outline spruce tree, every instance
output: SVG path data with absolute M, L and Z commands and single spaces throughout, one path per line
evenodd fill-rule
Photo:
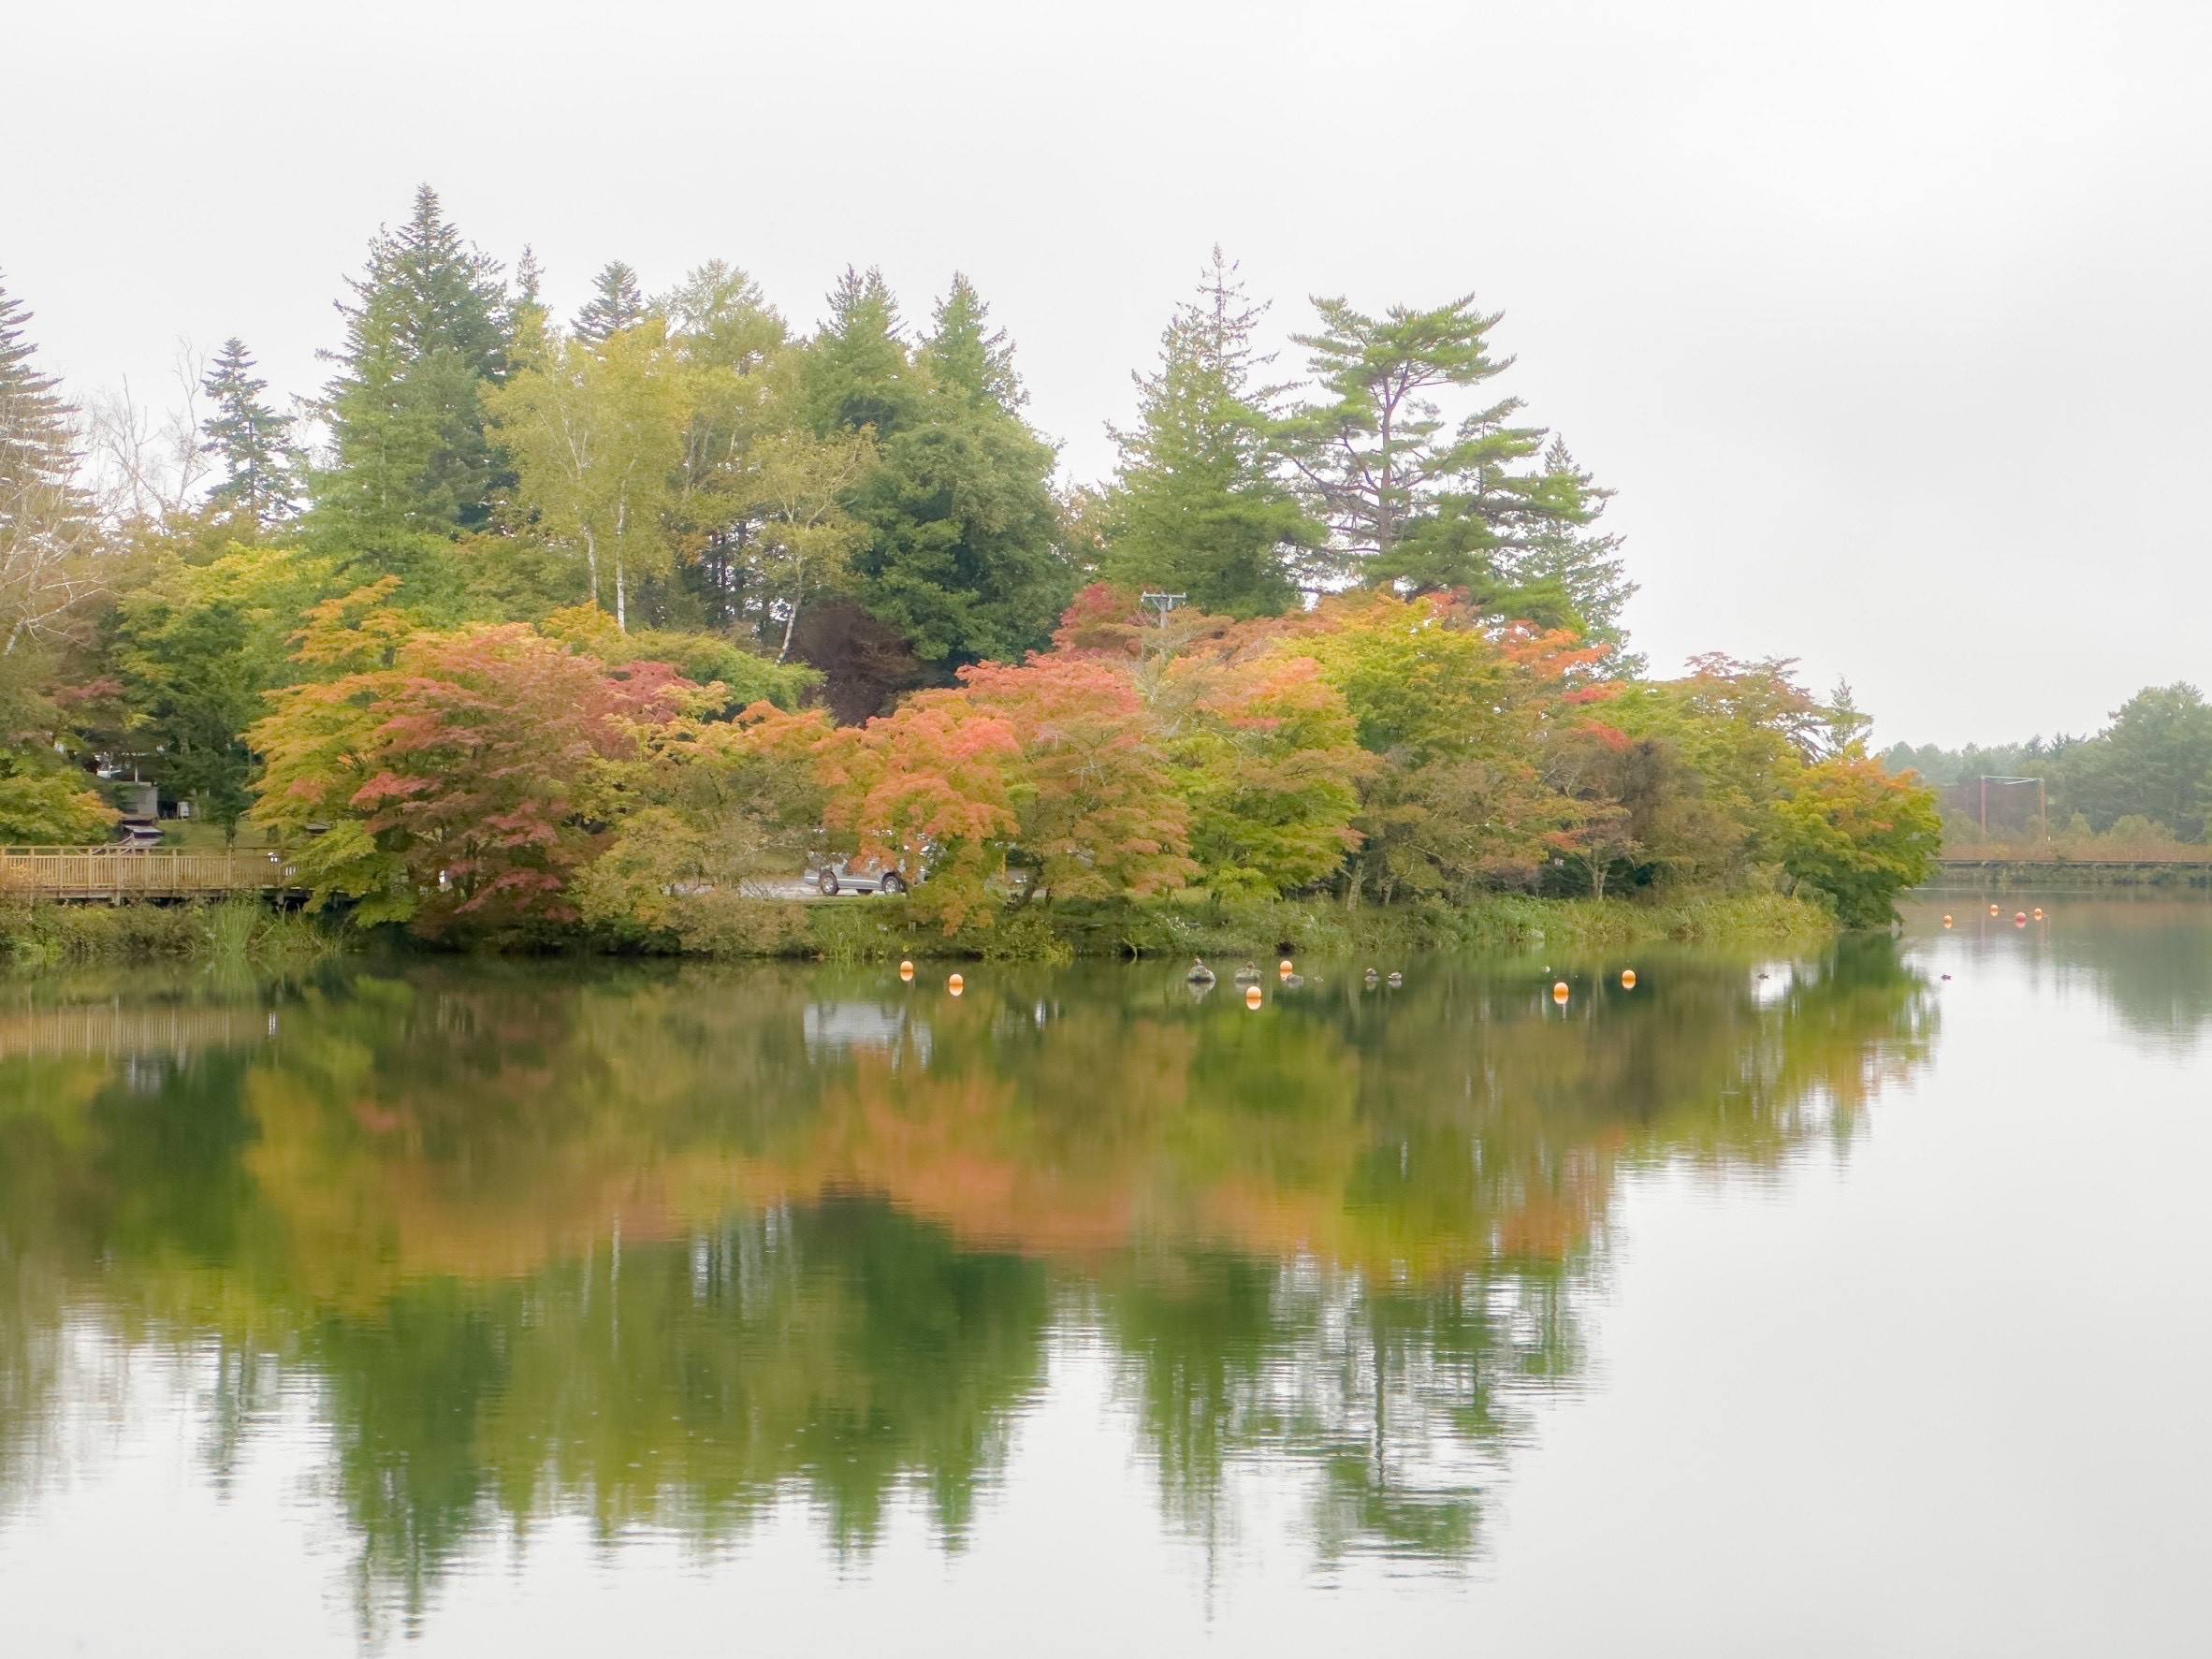
M 1254 371 L 1270 360 L 1255 353 L 1252 338 L 1265 308 L 1248 304 L 1231 266 L 1216 247 L 1196 300 L 1180 306 L 1163 337 L 1160 369 L 1139 379 L 1141 422 L 1134 431 L 1113 433 L 1120 449 L 1119 477 L 1110 501 L 1100 575 L 1112 581 L 1183 593 L 1204 612 L 1242 617 L 1282 613 L 1298 601 L 1297 561 L 1327 535 L 1273 473 L 1274 388 L 1253 386 Z
M 214 412 L 204 427 L 203 451 L 218 459 L 224 477 L 210 492 L 210 502 L 264 530 L 296 510 L 298 458 L 289 439 L 289 423 L 260 399 L 268 384 L 254 373 L 255 362 L 241 340 L 232 337 L 224 343 L 202 383 Z
M 444 543 L 489 522 L 491 495 L 502 466 L 485 432 L 481 392 L 506 372 L 511 326 L 496 262 L 466 242 L 444 214 L 435 192 L 424 184 L 407 223 L 372 240 L 366 272 L 350 282 L 357 302 L 341 305 L 347 334 L 324 400 L 336 461 L 314 478 L 314 503 L 309 522 L 317 544 L 346 559 L 427 581 L 432 579 Z
M 595 277 L 593 296 L 579 311 L 573 324 L 574 335 L 595 345 L 618 331 L 633 326 L 645 317 L 648 309 L 634 270 L 621 260 L 609 261 Z
M 1055 455 L 1017 413 L 1022 394 L 1007 342 L 988 327 L 988 308 L 970 285 L 957 279 L 909 367 L 879 387 L 849 386 L 844 408 L 876 414 L 882 461 L 858 492 L 854 513 L 869 528 L 868 543 L 851 558 L 855 597 L 871 615 L 901 631 L 916 655 L 946 677 L 960 664 L 988 659 L 1012 662 L 1043 644 L 1073 591 L 1072 573 L 1055 552 L 1056 512 L 1049 483 Z M 878 320 L 895 327 L 895 313 L 874 273 L 855 293 L 848 334 L 837 342 L 849 369 L 879 353 Z
M 830 315 L 805 348 L 798 366 L 804 415 L 821 439 L 866 430 L 878 440 L 878 463 L 846 502 L 866 534 L 848 560 L 848 591 L 868 616 L 896 631 L 931 674 L 948 679 L 958 665 L 987 658 L 1012 661 L 1043 643 L 1072 591 L 1072 572 L 1055 552 L 1056 510 L 1048 484 L 1055 456 L 1017 413 L 1024 396 L 1004 335 L 989 327 L 987 306 L 965 278 L 956 278 L 927 335 L 911 348 L 903 339 L 896 302 L 879 271 L 848 269 L 829 297 Z
M 1535 615 L 1544 596 L 1554 594 L 1565 614 L 1562 619 L 1587 638 L 1612 648 L 1614 672 L 1635 672 L 1641 661 L 1623 653 L 1626 639 L 1621 613 L 1638 587 L 1625 576 L 1620 536 L 1594 529 L 1591 525 L 1613 492 L 1596 486 L 1591 474 L 1578 464 L 1563 440 L 1555 437 L 1545 452 L 1542 465 L 1547 475 L 1564 482 L 1581 502 L 1580 516 L 1540 525 L 1521 546 L 1506 552 L 1498 561 L 1503 587 L 1489 602 L 1492 607 L 1516 616 Z
M 531 245 L 526 243 L 516 266 L 512 310 L 518 312 L 527 309 L 544 310 L 542 292 L 544 271 Z
M 924 342 L 923 355 L 938 387 L 965 399 L 972 408 L 993 403 L 1010 414 L 1023 407 L 1027 397 L 1012 366 L 1012 348 L 1004 329 L 987 329 L 988 307 L 965 274 L 954 272 L 947 297 L 935 311 L 933 332 Z
M 830 314 L 808 347 L 803 368 L 807 411 L 819 435 L 827 436 L 835 429 L 872 429 L 879 440 L 886 440 L 922 417 L 927 374 L 914 363 L 903 339 L 896 304 L 880 270 L 871 269 L 864 274 L 849 267 L 829 296 Z
M 34 367 L 35 347 L 27 333 L 31 315 L 0 286 L 0 657 L 11 655 L 22 642 L 51 633 L 74 604 L 91 589 L 80 565 L 96 538 L 90 504 L 77 485 L 76 410 L 59 395 L 58 383 Z

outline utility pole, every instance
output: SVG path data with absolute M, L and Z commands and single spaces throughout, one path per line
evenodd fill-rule
M 1169 614 L 1178 605 L 1187 602 L 1186 593 L 1171 593 L 1146 590 L 1140 594 L 1141 605 L 1157 610 L 1162 651 L 1165 652 L 1165 633 Z

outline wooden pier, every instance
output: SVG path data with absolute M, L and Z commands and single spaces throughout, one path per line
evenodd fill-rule
M 1923 888 L 2051 889 L 2132 887 L 2205 889 L 2212 886 L 2212 860 L 2042 859 L 1943 857 L 1938 873 Z
M 237 895 L 293 895 L 300 891 L 295 869 L 280 853 L 265 850 L 201 851 L 166 848 L 0 846 L 0 898 L 120 902 L 129 900 L 170 901 L 213 899 Z

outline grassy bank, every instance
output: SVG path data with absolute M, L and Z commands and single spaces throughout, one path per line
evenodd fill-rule
M 27 968 L 51 964 L 162 959 L 290 963 L 329 954 L 344 948 L 344 936 L 334 923 L 292 912 L 280 912 L 255 899 L 205 904 L 121 904 L 0 903 L 0 961 Z
M 1605 949 L 1654 941 L 1810 943 L 1835 932 L 1834 917 L 1813 904 L 1775 895 L 1708 896 L 1657 905 L 1497 895 L 1466 906 L 1406 905 L 1349 910 L 1330 901 L 1280 901 L 1229 907 L 1172 903 L 1075 905 L 1014 914 L 988 929 L 967 929 L 950 936 L 910 917 L 900 898 L 839 901 L 809 907 L 808 934 L 812 952 L 831 960 L 860 961 L 923 955 L 1068 961 L 1077 956 L 1261 956 L 1287 945 L 1297 953 L 1325 957 L 1395 957 L 1432 950 Z
M 1496 895 L 1465 906 L 1402 905 L 1348 910 L 1327 900 L 1215 905 L 1195 902 L 1107 903 L 1032 908 L 950 934 L 914 914 L 904 897 L 851 898 L 822 902 L 746 901 L 688 939 L 631 939 L 612 948 L 624 953 L 863 962 L 914 957 L 1063 962 L 1090 957 L 1265 956 L 1283 947 L 1310 957 L 1399 959 L 1423 951 L 1552 949 L 1566 952 L 1605 950 L 1661 940 L 1781 945 L 1815 942 L 1834 932 L 1834 918 L 1815 905 L 1773 895 L 1710 896 L 1661 904 Z M 292 963 L 334 953 L 356 939 L 338 920 L 273 910 L 255 901 L 204 905 L 0 904 L 0 960 L 16 966 L 138 960 Z

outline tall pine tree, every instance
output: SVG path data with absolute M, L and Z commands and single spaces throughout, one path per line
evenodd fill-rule
M 59 395 L 58 383 L 34 367 L 28 313 L 0 286 L 0 658 L 14 654 L 20 645 L 56 633 L 72 607 L 93 589 L 84 561 L 97 539 L 90 504 L 75 482 L 79 465 L 75 409 Z
M 1196 300 L 1180 306 L 1163 337 L 1160 369 L 1139 379 L 1141 421 L 1133 431 L 1113 433 L 1120 449 L 1119 477 L 1109 504 L 1101 575 L 1111 581 L 1186 594 L 1191 603 L 1206 612 L 1242 617 L 1282 613 L 1298 602 L 1297 561 L 1327 536 L 1273 473 L 1274 388 L 1253 385 L 1254 371 L 1269 360 L 1254 352 L 1253 335 L 1265 308 L 1248 304 L 1234 269 L 1216 247 Z
M 1359 313 L 1341 298 L 1317 298 L 1319 331 L 1299 336 L 1324 400 L 1284 427 L 1283 441 L 1312 510 L 1332 528 L 1332 552 L 1343 573 L 1412 591 L 1494 586 L 1501 556 L 1528 547 L 1541 531 L 1585 521 L 1591 510 L 1576 475 L 1535 465 L 1545 429 L 1515 424 L 1520 400 L 1503 399 L 1448 424 L 1439 395 L 1476 390 L 1512 364 L 1491 355 L 1489 335 L 1503 313 L 1481 313 L 1469 295 L 1430 311 L 1396 306 L 1379 317 Z
M 644 318 L 648 308 L 634 270 L 621 260 L 609 261 L 595 277 L 593 296 L 578 312 L 572 329 L 576 337 L 589 343 L 600 343 L 618 331 L 633 326 Z
M 241 340 L 232 337 L 222 345 L 202 384 L 214 411 L 203 426 L 203 449 L 222 465 L 224 475 L 209 493 L 211 505 L 264 530 L 296 510 L 298 457 L 290 442 L 289 423 L 261 400 L 268 383 L 254 373 L 255 363 Z
M 60 397 L 56 382 L 34 367 L 27 313 L 0 288 L 0 838 L 11 842 L 68 842 L 105 839 L 112 817 L 80 772 L 57 760 L 52 740 L 61 717 L 42 690 L 38 646 L 68 638 L 81 618 L 79 603 L 98 590 L 93 569 L 99 538 L 89 503 L 77 488 L 77 412 Z
M 418 189 L 410 220 L 372 240 L 366 272 L 351 282 L 356 303 L 341 304 L 347 333 L 324 404 L 335 454 L 333 466 L 314 477 L 314 502 L 309 523 L 317 546 L 347 560 L 400 575 L 419 586 L 434 586 L 451 574 L 440 568 L 443 548 L 455 535 L 486 527 L 502 462 L 486 435 L 481 393 L 506 373 L 510 322 L 496 262 L 463 240 L 427 183 Z

